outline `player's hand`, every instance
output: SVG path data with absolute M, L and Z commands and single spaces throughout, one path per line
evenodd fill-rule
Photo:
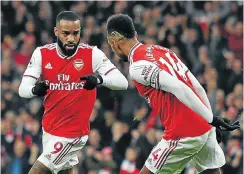
M 48 88 L 49 90 L 49 82 L 48 80 L 44 80 L 46 81 L 42 81 L 37 83 L 36 84 L 32 89 L 32 93 L 37 96 L 45 96 L 45 93 L 46 95 Z
M 236 129 L 240 128 L 240 123 L 241 122 L 237 121 L 233 123 L 232 124 L 229 118 L 215 117 L 214 116 L 212 123 L 209 123 L 218 129 L 220 129 L 222 131 L 232 131 Z
M 86 81 L 84 86 L 82 87 L 87 90 L 91 90 L 95 88 L 99 85 L 103 83 L 103 80 L 101 76 L 99 75 L 88 75 L 90 76 L 81 77 L 80 80 L 82 80 Z

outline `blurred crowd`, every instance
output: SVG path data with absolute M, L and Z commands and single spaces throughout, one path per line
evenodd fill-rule
M 164 130 L 159 121 L 156 114 L 152 113 L 145 100 L 139 96 L 133 82 L 128 75 L 128 64 L 121 62 L 117 56 L 113 54 L 106 40 L 106 20 L 113 13 L 126 13 L 132 17 L 141 42 L 149 44 L 158 44 L 172 49 L 182 59 L 206 90 L 215 116 L 230 117 L 232 121 L 237 120 L 243 121 L 243 1 L 234 2 L 222 1 L 205 2 L 147 1 L 95 1 L 84 2 L 80 1 L 73 2 L 57 1 L 28 1 L 24 2 L 18 1 L 1 1 L 1 8 L 1 51 L 1 156 L 1 174 L 26 174 L 42 151 L 42 137 L 41 120 L 43 111 L 42 98 L 24 99 L 19 97 L 18 88 L 24 71 L 35 47 L 56 41 L 53 31 L 56 15 L 63 10 L 71 10 L 79 14 L 82 24 L 81 42 L 98 46 L 129 79 L 129 88 L 125 91 L 112 91 L 103 87 L 98 88 L 97 100 L 91 116 L 91 131 L 88 143 L 79 154 L 80 162 L 76 169 L 75 174 L 136 174 L 143 165 L 152 148 L 162 137 Z M 224 174 L 242 174 L 243 165 L 243 123 L 240 130 L 225 133 L 221 145 L 226 155 L 226 164 L 222 169 Z M 184 170 L 183 174 L 196 174 L 195 170 L 189 165 Z M 134 117 L 138 119 L 133 121 Z

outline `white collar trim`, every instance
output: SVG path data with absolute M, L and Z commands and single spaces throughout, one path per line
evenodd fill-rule
M 58 45 L 56 42 L 56 51 L 60 58 L 65 59 L 71 59 L 75 54 L 76 56 L 77 50 L 78 52 L 79 44 L 78 47 L 76 49 L 75 53 L 71 56 L 67 57 L 69 56 L 66 56 L 59 51 Z
M 128 55 L 128 60 L 132 63 L 133 62 L 132 58 L 135 50 L 143 44 L 139 42 L 137 42 L 130 50 L 129 54 Z

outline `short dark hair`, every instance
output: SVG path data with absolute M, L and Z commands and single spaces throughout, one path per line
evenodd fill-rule
M 79 20 L 80 22 L 80 20 L 79 16 L 75 13 L 71 11 L 63 11 L 59 13 L 56 18 L 56 23 L 57 25 L 60 21 L 61 20 L 75 21 Z
M 107 21 L 107 31 L 109 35 L 114 31 L 116 31 L 122 35 L 126 38 L 132 38 L 134 37 L 136 33 L 134 25 L 132 19 L 128 15 L 124 14 L 117 14 L 110 16 Z

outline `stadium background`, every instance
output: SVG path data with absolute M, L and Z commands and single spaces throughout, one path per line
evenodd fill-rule
M 216 1 L 212 2 L 169 2 L 103 1 L 95 2 L 91 1 L 87 2 L 41 2 L 1 1 L 1 59 L 1 174 L 26 174 L 42 150 L 41 143 L 41 132 L 40 121 L 43 113 L 42 102 L 41 98 L 23 99 L 18 96 L 18 87 L 27 64 L 35 47 L 48 43 L 55 42 L 53 31 L 56 15 L 62 10 L 71 10 L 78 13 L 82 22 L 82 33 L 81 42 L 97 45 L 128 78 L 129 82 L 129 87 L 127 91 L 112 91 L 103 87 L 99 87 L 97 101 L 91 116 L 91 132 L 89 141 L 79 156 L 80 162 L 76 169 L 76 173 L 83 174 L 101 174 L 114 173 L 129 174 L 135 168 L 141 168 L 152 148 L 162 137 L 163 130 L 154 114 L 150 112 L 146 101 L 139 96 L 132 81 L 128 75 L 128 65 L 120 61 L 117 56 L 113 54 L 106 40 L 106 19 L 113 13 L 126 13 L 133 17 L 135 25 L 139 35 L 139 40 L 144 43 L 160 44 L 175 51 L 197 77 L 206 90 L 215 116 L 229 117 L 233 120 L 243 120 L 243 7 L 243 2 L 220 2 Z M 243 124 L 239 130 L 224 134 L 224 140 L 221 145 L 226 155 L 227 163 L 223 169 L 223 174 L 242 174 Z M 196 172 L 188 165 L 183 173 L 192 174 Z M 132 121 L 135 116 L 139 117 L 139 121 Z

